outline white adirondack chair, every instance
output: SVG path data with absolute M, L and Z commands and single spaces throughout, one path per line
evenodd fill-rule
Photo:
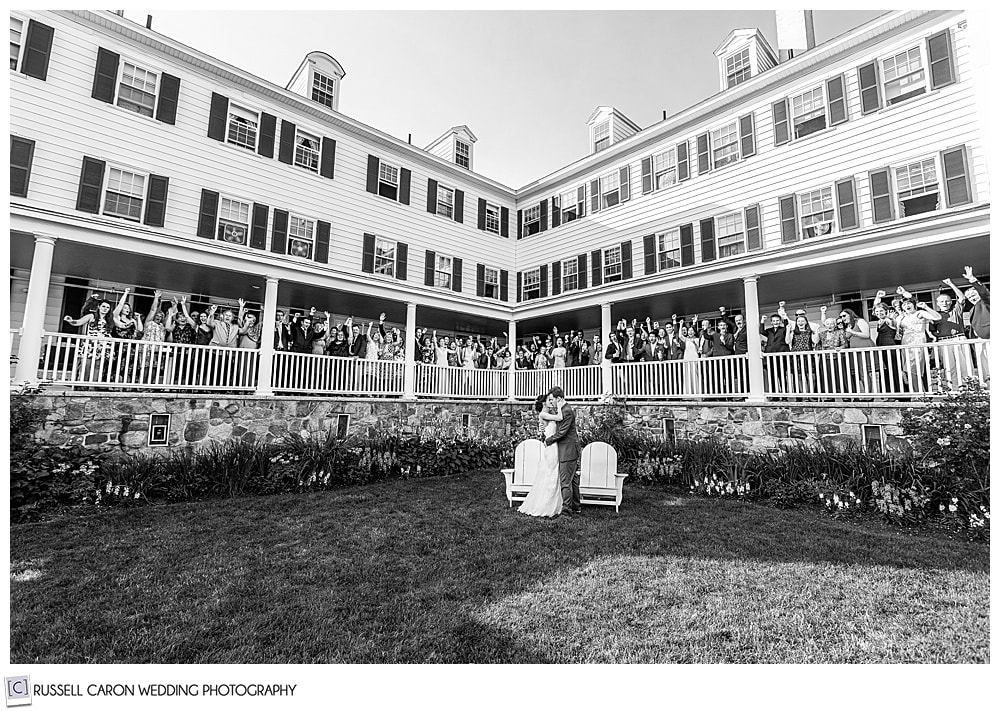
M 543 443 L 537 439 L 530 439 L 521 442 L 515 450 L 515 460 L 513 469 L 502 469 L 505 478 L 506 493 L 511 508 L 514 501 L 523 501 L 526 497 L 534 483 L 544 447 Z
M 628 475 L 617 472 L 617 453 L 608 443 L 594 442 L 585 447 L 581 456 L 581 472 L 580 489 L 581 503 L 599 505 L 614 506 L 617 513 L 622 500 L 624 478 Z

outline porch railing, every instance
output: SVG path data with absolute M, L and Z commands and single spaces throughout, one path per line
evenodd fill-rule
M 573 399 L 598 399 L 602 394 L 601 366 L 581 366 L 543 370 L 517 370 L 514 375 L 514 398 L 519 399 L 533 399 L 555 386 L 560 386 Z
M 615 395 L 633 399 L 689 399 L 693 397 L 708 397 L 745 398 L 749 393 L 748 359 L 745 355 L 681 360 L 645 362 L 612 365 L 612 388 Z
M 508 397 L 508 373 L 504 370 L 476 369 L 448 366 L 437 366 L 417 363 L 415 373 L 415 392 L 418 397 L 437 396 L 453 398 L 504 399 Z
M 402 395 L 404 390 L 404 363 L 395 361 L 369 360 L 317 355 L 282 352 L 275 352 L 272 369 L 272 389 L 277 393 L 369 395 Z

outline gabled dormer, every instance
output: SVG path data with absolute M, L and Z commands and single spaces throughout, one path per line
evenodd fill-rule
M 778 62 L 776 54 L 758 29 L 741 29 L 732 31 L 726 39 L 714 52 L 719 64 L 720 90 L 725 91 L 775 66 Z
M 590 154 L 595 153 L 640 131 L 640 127 L 612 106 L 598 106 L 587 121 L 590 135 Z
M 339 111 L 340 84 L 345 72 L 341 65 L 331 56 L 323 52 L 315 51 L 307 54 L 285 88 L 335 111 Z
M 473 144 L 478 140 L 467 125 L 459 125 L 451 128 L 424 149 L 429 152 L 466 169 L 473 170 Z

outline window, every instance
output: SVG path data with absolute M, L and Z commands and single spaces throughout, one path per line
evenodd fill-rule
M 579 288 L 578 275 L 578 268 L 579 264 L 576 258 L 565 260 L 561 264 L 562 284 L 562 292 L 571 291 Z
M 347 438 L 349 433 L 351 414 L 337 414 L 336 439 L 343 440 Z
M 558 197 L 558 203 L 560 207 L 561 219 L 563 223 L 570 222 L 583 216 L 583 209 L 585 197 L 580 194 L 585 190 L 582 186 L 579 188 L 563 192 Z
M 738 122 L 734 122 L 711 132 L 711 139 L 713 162 L 713 167 L 718 168 L 738 160 L 740 156 Z
M 10 70 L 17 70 L 22 43 L 23 27 L 23 20 L 10 16 Z
M 452 283 L 452 257 L 435 254 L 434 275 L 434 286 L 451 289 Z
M 900 218 L 932 211 L 939 207 L 939 191 L 935 161 L 934 158 L 928 158 L 910 164 L 895 168 L 895 177 Z
M 319 137 L 296 128 L 296 132 L 294 162 L 295 165 L 303 167 L 314 172 L 319 172 L 320 152 L 320 147 L 321 143 Z
M 396 242 L 382 238 L 376 238 L 375 245 L 374 273 L 392 277 L 395 277 L 396 261 Z
M 805 239 L 830 234 L 834 228 L 834 212 L 833 195 L 831 187 L 817 190 L 799 195 L 799 212 L 801 219 L 802 234 Z
M 311 96 L 312 100 L 322 104 L 330 108 L 334 107 L 335 88 L 335 84 L 334 80 L 317 72 L 314 72 L 312 90 Z
M 868 449 L 882 450 L 884 446 L 884 431 L 882 425 L 863 425 L 862 428 L 864 447 Z
M 661 418 L 662 428 L 662 433 L 665 441 L 669 443 L 672 447 L 676 444 L 675 433 L 675 418 Z
M 483 296 L 487 298 L 499 298 L 499 270 L 488 266 L 484 268 L 484 275 Z
M 540 205 L 536 205 L 524 209 L 522 218 L 523 232 L 525 236 L 536 234 L 540 231 L 541 224 L 540 217 Z
M 522 300 L 528 300 L 535 299 L 540 297 L 541 279 L 540 267 L 523 272 L 522 295 Z
M 258 125 L 258 116 L 256 112 L 250 111 L 230 102 L 227 137 L 227 142 L 252 150 L 256 150 L 256 144 Z
M 593 135 L 594 147 L 594 152 L 600 151 L 610 145 L 610 121 L 605 121 L 595 126 Z
M 500 221 L 501 211 L 499 206 L 488 203 L 486 204 L 485 227 L 486 231 L 496 234 L 500 234 Z
M 391 199 L 396 200 L 398 195 L 398 186 L 399 170 L 397 167 L 381 162 L 379 164 L 379 173 L 378 194 Z
M 815 132 L 826 128 L 826 111 L 822 86 L 819 86 L 791 98 L 792 116 L 793 129 L 795 138 L 801 138 Z
M 217 239 L 233 244 L 246 245 L 249 225 L 249 218 L 251 207 L 250 203 L 244 202 L 234 199 L 220 196 L 217 235 Z
M 620 198 L 619 188 L 620 184 L 619 170 L 614 170 L 600 178 L 601 202 L 603 208 L 607 208 L 615 206 L 619 204 Z
M 664 270 L 681 266 L 680 251 L 680 229 L 674 229 L 655 234 L 656 239 L 658 271 Z
M 456 139 L 455 144 L 455 161 L 459 166 L 469 169 L 471 164 L 471 150 L 470 145 L 462 141 Z
M 883 95 L 888 106 L 897 103 L 926 92 L 925 74 L 920 47 L 918 45 L 882 61 Z
M 292 256 L 300 257 L 311 259 L 313 251 L 315 222 L 295 215 L 289 215 L 287 253 Z
M 149 446 L 167 446 L 169 441 L 169 435 L 171 414 L 151 414 L 150 419 L 147 444 Z
M 449 219 L 453 219 L 454 205 L 454 190 L 438 185 L 437 194 L 437 201 L 436 214 L 441 215 Z
M 659 189 L 677 183 L 677 171 L 676 150 L 674 147 L 653 156 L 654 189 Z
M 741 254 L 746 251 L 746 247 L 742 216 L 739 211 L 721 216 L 716 218 L 716 231 L 718 247 L 718 257 L 722 258 Z
M 749 55 L 749 47 L 744 49 L 726 58 L 726 74 L 727 88 L 733 87 L 749 79 L 751 75 Z
M 603 277 L 605 282 L 621 281 L 623 277 L 622 262 L 622 254 L 621 247 L 617 245 L 616 246 L 605 249 L 603 253 L 604 262 Z
M 123 60 L 118 92 L 117 105 L 126 109 L 153 118 L 155 104 L 158 74 Z
M 132 220 L 139 221 L 141 217 L 143 198 L 145 194 L 145 176 L 120 169 L 112 167 L 108 172 L 103 213 L 107 215 L 112 215 Z

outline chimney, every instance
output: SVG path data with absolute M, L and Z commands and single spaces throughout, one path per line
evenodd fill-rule
M 815 46 L 815 36 L 813 20 L 813 14 L 811 10 L 775 10 L 779 63 L 784 62 L 802 53 L 811 49 Z
M 153 19 L 152 15 L 147 14 L 146 25 L 146 29 L 151 30 L 152 26 L 152 21 Z

